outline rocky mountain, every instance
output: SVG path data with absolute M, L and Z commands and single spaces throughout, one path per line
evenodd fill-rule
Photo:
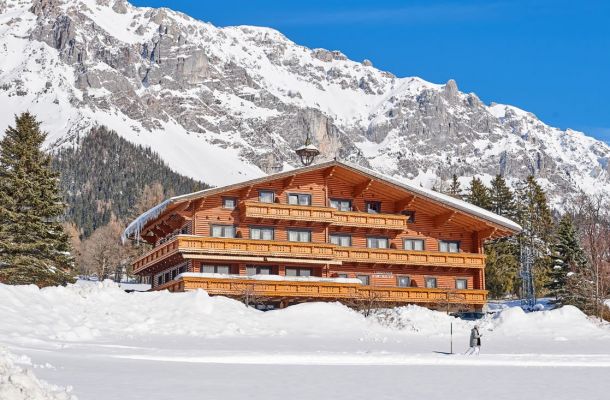
M 76 138 L 98 125 L 105 125 L 133 143 L 148 146 L 177 172 L 201 181 L 218 185 L 299 165 L 292 150 L 302 144 L 308 131 L 326 159 L 338 157 L 402 178 L 437 187 L 456 173 L 464 182 L 475 174 L 487 179 L 500 172 L 512 180 L 534 174 L 552 194 L 556 204 L 565 201 L 565 195 L 579 191 L 610 193 L 610 146 L 576 131 L 555 129 L 543 123 L 533 114 L 508 105 L 485 105 L 472 93 L 461 93 L 453 79 L 445 84 L 433 84 L 416 77 L 399 77 L 377 69 L 368 61 L 354 62 L 338 51 L 301 47 L 273 29 L 246 26 L 220 28 L 168 9 L 137 8 L 122 0 L 0 0 L 0 104 L 4 111 L 0 117 L 0 126 L 11 124 L 13 114 L 28 109 L 40 116 L 49 135 L 48 149 L 76 146 Z

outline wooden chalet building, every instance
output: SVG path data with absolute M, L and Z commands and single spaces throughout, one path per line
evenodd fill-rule
M 483 244 L 485 240 L 513 235 L 522 229 L 516 223 L 485 210 L 445 195 L 401 182 L 362 167 L 341 161 L 330 161 L 227 186 L 209 189 L 169 199 L 140 216 L 125 230 L 125 237 L 149 242 L 154 248 L 133 262 L 133 272 L 150 280 L 153 290 L 187 291 L 202 288 L 212 295 L 221 295 L 243 299 L 247 297 L 280 307 L 303 301 L 340 301 L 346 303 L 373 301 L 389 305 L 416 303 L 435 308 L 481 309 L 486 300 Z

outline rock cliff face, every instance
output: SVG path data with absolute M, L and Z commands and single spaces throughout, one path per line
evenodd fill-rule
M 514 180 L 534 173 L 559 202 L 564 194 L 580 190 L 610 193 L 610 146 L 577 132 L 553 128 L 538 120 L 534 115 L 511 106 L 483 104 L 475 94 L 462 93 L 453 79 L 441 86 L 415 78 L 400 78 L 375 68 L 370 61 L 353 62 L 340 52 L 300 47 L 275 30 L 247 26 L 219 28 L 167 9 L 136 8 L 122 0 L 0 0 L 0 103 L 6 111 L 0 118 L 1 127 L 10 124 L 13 113 L 28 109 L 40 115 L 49 134 L 49 148 L 71 145 L 93 125 L 104 124 L 132 142 L 149 146 L 178 172 L 216 185 L 299 165 L 293 151 L 309 132 L 325 158 L 339 157 L 400 177 L 421 182 L 424 186 L 441 185 L 455 173 L 465 181 L 474 175 L 486 177 L 501 173 Z

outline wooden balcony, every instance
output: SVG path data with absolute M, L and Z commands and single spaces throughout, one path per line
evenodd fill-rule
M 157 247 L 147 254 L 136 260 L 133 264 L 134 273 L 137 273 L 159 262 L 172 255 L 179 253 L 185 258 L 195 258 L 195 255 L 208 255 L 230 259 L 232 255 L 234 259 L 253 257 L 277 258 L 277 261 L 287 259 L 325 260 L 331 263 L 334 259 L 334 245 L 322 243 L 286 242 L 231 238 L 217 238 L 187 235 L 179 235 L 175 238 Z
M 398 230 L 400 231 L 406 229 L 408 217 L 403 215 L 395 214 L 376 214 L 361 212 L 339 211 L 335 211 L 333 218 L 333 225 L 354 227 L 380 229 Z
M 181 276 L 177 279 L 155 288 L 155 290 L 184 291 L 203 289 L 211 295 L 221 295 L 236 298 L 241 298 L 247 295 L 263 300 L 275 300 L 288 299 L 300 301 L 341 301 L 347 303 L 375 301 L 379 303 L 392 304 L 422 303 L 429 304 L 463 304 L 481 306 L 487 301 L 487 290 L 466 290 L 410 288 L 371 286 L 350 283 L 287 281 L 281 280 L 275 281 L 248 279 L 198 277 L 188 276 Z
M 240 215 L 242 219 L 247 218 L 258 219 L 300 221 L 325 223 L 342 226 L 378 229 L 402 230 L 407 228 L 407 216 L 396 214 L 374 214 L 362 212 L 341 211 L 328 207 L 302 206 L 273 203 L 264 203 L 252 201 L 240 203 Z
M 485 262 L 485 254 L 463 253 L 448 253 L 400 250 L 392 249 L 378 249 L 351 247 L 336 247 L 334 250 L 335 257 L 340 261 L 347 262 L 381 264 L 416 265 L 441 266 L 448 267 L 473 268 L 484 268 Z
M 281 204 L 273 203 L 249 202 L 244 202 L 240 204 L 240 213 L 242 219 L 247 218 L 275 220 L 305 221 L 310 222 L 327 223 L 331 223 L 333 218 L 333 208 Z

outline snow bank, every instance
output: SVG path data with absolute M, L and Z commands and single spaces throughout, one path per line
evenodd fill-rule
M 286 309 L 266 312 L 247 307 L 240 302 L 220 296 L 212 297 L 202 290 L 184 293 L 154 292 L 139 292 L 127 293 L 112 281 L 99 282 L 82 282 L 64 287 L 52 287 L 40 289 L 35 286 L 0 286 L 0 340 L 21 345 L 41 344 L 62 347 L 61 343 L 159 336 L 224 337 L 250 336 L 335 337 L 348 336 L 358 338 L 372 334 L 385 336 L 394 335 L 447 336 L 452 322 L 454 333 L 466 334 L 475 322 L 461 320 L 440 312 L 413 305 L 387 310 L 378 310 L 372 318 L 365 318 L 359 313 L 339 303 L 309 303 L 292 306 Z M 502 335 L 530 335 L 550 337 L 586 337 L 609 335 L 610 331 L 602 329 L 574 307 L 526 314 L 518 307 L 512 307 L 478 322 L 483 329 L 497 331 Z
M 595 337 L 608 336 L 609 332 L 605 329 L 600 329 L 600 325 L 594 322 L 581 311 L 577 308 L 572 306 L 565 306 L 558 309 L 536 312 L 527 313 L 519 307 L 513 307 L 506 309 L 500 313 L 491 321 L 494 330 L 506 335 L 521 336 L 545 336 L 554 338 L 556 340 L 581 337 L 591 338 Z
M 36 378 L 31 369 L 25 368 L 15 365 L 15 361 L 29 361 L 27 358 L 21 358 L 17 360 L 15 356 L 0 347 L 0 399 L 5 400 L 76 400 L 75 396 L 71 394 L 71 388 L 64 388 L 49 384 Z

